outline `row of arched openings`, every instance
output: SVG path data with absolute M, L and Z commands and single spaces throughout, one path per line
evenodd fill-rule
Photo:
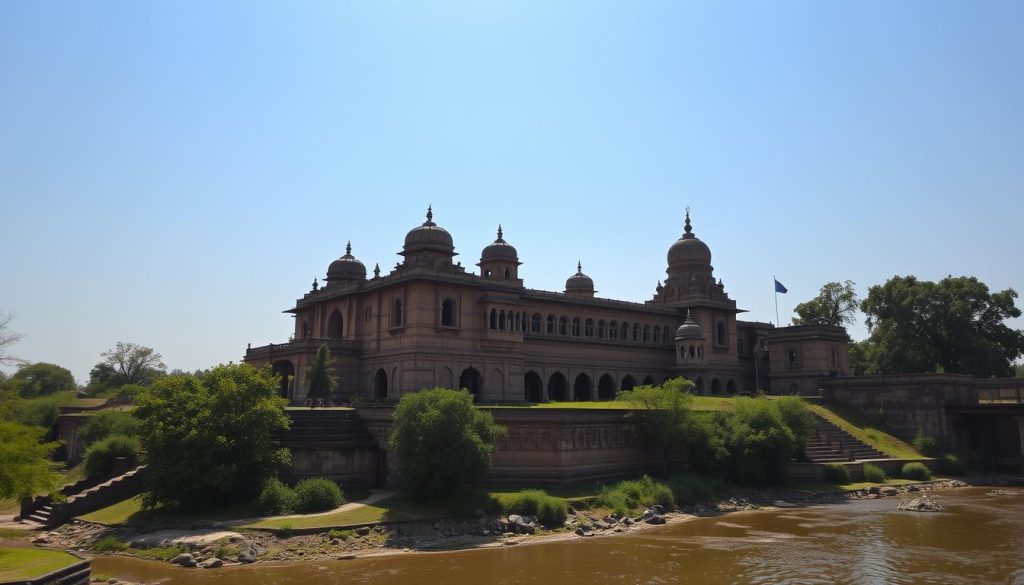
M 524 398 L 527 402 L 564 401 L 613 400 L 618 391 L 630 390 L 637 385 L 636 379 L 630 375 L 624 376 L 618 385 L 610 374 L 604 374 L 597 381 L 596 387 L 590 375 L 583 373 L 576 376 L 571 385 L 568 378 L 560 372 L 555 372 L 549 376 L 546 384 L 540 375 L 531 370 L 524 375 Z M 655 379 L 649 375 L 642 379 L 642 385 L 655 385 Z M 545 397 L 545 386 L 547 390 Z
M 561 317 L 550 314 L 545 318 L 538 312 L 528 318 L 525 312 L 491 309 L 489 316 L 489 328 L 493 330 L 504 330 L 552 335 L 630 341 L 655 344 L 672 342 L 671 328 L 666 326 L 602 320 Z

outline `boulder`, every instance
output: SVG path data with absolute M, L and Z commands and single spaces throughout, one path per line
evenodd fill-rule
M 658 504 L 654 504 L 651 508 L 652 511 L 657 515 L 663 515 L 665 512 L 664 507 Z
M 173 564 L 175 564 L 186 567 L 195 567 L 197 564 L 196 560 L 191 553 L 181 553 L 169 561 Z
M 359 536 L 365 536 L 369 534 L 371 530 L 370 527 L 364 526 L 355 529 L 355 533 Z
M 257 554 L 255 550 L 251 547 L 246 547 L 241 550 L 238 557 L 239 562 L 248 564 L 255 562 Z
M 925 512 L 939 512 L 943 511 L 943 507 L 938 502 L 926 495 L 906 501 L 901 501 L 898 506 L 898 510 Z
M 780 508 L 796 508 L 800 506 L 780 499 L 773 502 L 773 506 Z
M 888 486 L 880 489 L 880 494 L 884 496 L 893 496 L 898 494 L 900 492 L 896 487 Z
M 661 525 L 666 523 L 666 520 L 664 516 L 655 514 L 645 519 L 645 522 L 652 525 Z
M 197 564 L 197 566 L 204 569 L 219 568 L 223 566 L 223 562 L 220 558 L 212 557 Z

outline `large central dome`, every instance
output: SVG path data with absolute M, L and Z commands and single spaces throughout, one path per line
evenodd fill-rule
M 427 250 L 443 252 L 450 254 L 454 252 L 453 240 L 449 232 L 432 221 L 433 216 L 432 208 L 428 207 L 425 223 L 409 231 L 405 238 L 404 247 L 404 252 Z
M 688 209 L 687 211 L 683 236 L 670 247 L 667 256 L 669 268 L 678 267 L 711 266 L 711 251 L 707 245 L 693 234 Z

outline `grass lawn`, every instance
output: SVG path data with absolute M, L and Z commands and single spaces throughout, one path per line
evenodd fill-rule
M 160 509 L 144 510 L 142 506 L 142 496 L 138 495 L 110 506 L 78 517 L 82 520 L 110 525 L 148 526 L 171 525 L 202 524 L 255 516 L 251 503 L 247 502 L 196 513 L 185 513 Z
M 514 404 L 506 405 L 485 406 L 485 408 L 526 408 L 549 409 L 594 409 L 627 410 L 637 408 L 636 403 L 614 400 L 605 401 L 574 401 L 533 403 L 518 405 Z M 692 408 L 699 411 L 732 411 L 734 402 L 732 397 L 693 395 Z
M 30 547 L 0 547 L 0 581 L 13 581 L 31 579 L 68 566 L 80 561 L 81 559 L 62 551 L 48 550 Z
M 874 423 L 855 410 L 831 404 L 826 407 L 820 404 L 809 403 L 812 410 L 834 424 L 838 426 L 866 444 L 895 458 L 902 459 L 923 459 L 924 457 L 909 444 L 895 437 L 871 427 Z
M 234 527 L 243 528 L 327 528 L 378 522 L 426 520 L 439 519 L 449 516 L 448 510 L 442 507 L 412 502 L 401 496 L 397 495 L 351 510 L 320 515 L 297 516 L 264 520 Z

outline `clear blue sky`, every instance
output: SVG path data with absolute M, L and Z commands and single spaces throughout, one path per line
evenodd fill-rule
M 284 342 L 293 328 L 287 310 L 352 240 L 354 252 L 369 268 L 394 266 L 405 232 L 421 222 L 429 202 L 468 266 L 474 264 L 500 222 L 519 251 L 527 286 L 560 291 L 580 259 L 603 297 L 643 301 L 664 275 L 666 250 L 681 232 L 684 207 L 692 207 L 696 234 L 711 246 L 716 273 L 751 320 L 774 321 L 772 274 L 790 288 L 779 300 L 783 322 L 826 281 L 854 279 L 860 293 L 894 275 L 976 275 L 995 289 L 1024 289 L 1024 2 L 1009 2 L 468 2 L 0 2 L 0 312 L 14 312 L 13 329 L 25 334 L 15 354 L 68 366 L 82 383 L 101 352 L 122 340 L 153 346 L 171 368 L 194 369 L 241 358 L 247 343 Z

